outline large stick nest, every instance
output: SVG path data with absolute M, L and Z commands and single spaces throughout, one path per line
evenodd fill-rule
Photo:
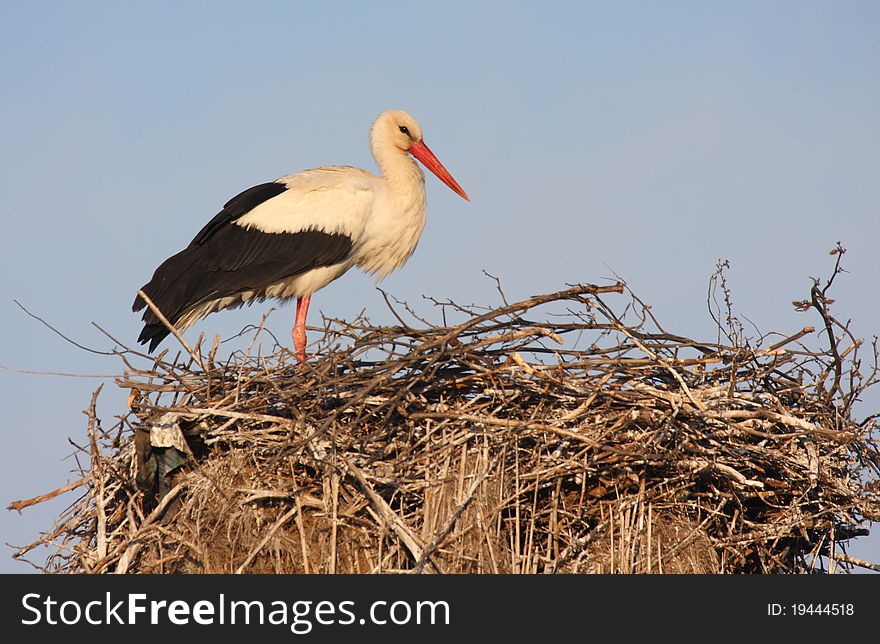
M 431 324 L 398 305 L 400 326 L 376 327 L 365 321 L 327 321 L 318 347 L 303 365 L 284 347 L 260 356 L 267 332 L 257 329 L 250 347 L 218 362 L 216 346 L 152 358 L 128 349 L 118 351 L 127 368 L 116 384 L 131 391 L 130 411 L 105 432 L 91 404 L 86 464 L 81 471 L 81 496 L 37 542 L 20 550 L 18 556 L 47 543 L 54 550 L 41 568 L 49 572 L 456 572 L 799 572 L 872 565 L 845 554 L 846 542 L 867 533 L 868 522 L 880 518 L 876 416 L 856 421 L 852 405 L 877 378 L 875 345 L 870 373 L 861 373 L 860 343 L 828 311 L 830 281 L 798 306 L 815 311 L 819 328 L 746 340 L 728 307 L 714 307 L 718 336 L 711 342 L 698 342 L 663 331 L 648 309 L 622 285 L 580 285 L 488 311 L 436 302 L 457 324 Z M 710 304 L 719 285 L 728 296 L 721 271 L 714 276 Z M 824 344 L 826 349 L 808 349 L 807 340 Z

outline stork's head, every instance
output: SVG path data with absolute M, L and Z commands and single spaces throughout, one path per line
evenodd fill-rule
M 469 197 L 426 145 L 423 139 L 422 128 L 414 118 L 402 110 L 388 110 L 381 113 L 374 122 L 371 130 L 370 139 L 374 150 L 378 147 L 386 148 L 390 147 L 395 148 L 403 153 L 408 153 L 417 159 L 427 168 L 456 193 L 469 201 Z
M 379 115 L 374 123 L 371 135 L 373 139 L 379 138 L 386 142 L 390 143 L 402 151 L 408 151 L 413 143 L 422 139 L 422 129 L 416 120 L 406 112 L 399 110 L 387 110 Z

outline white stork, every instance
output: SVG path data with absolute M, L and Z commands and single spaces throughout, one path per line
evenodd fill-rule
M 195 237 L 187 248 L 162 263 L 142 290 L 170 322 L 181 331 L 212 312 L 274 298 L 284 301 L 297 297 L 295 324 L 292 333 L 295 351 L 300 360 L 305 359 L 305 323 L 311 295 L 356 266 L 380 280 L 405 263 L 415 250 L 426 221 L 425 177 L 413 156 L 460 196 L 470 199 L 423 141 L 421 126 L 407 113 L 391 109 L 380 114 L 371 126 L 370 147 L 382 176 L 349 166 L 326 166 L 295 173 L 238 193 Z M 144 325 L 138 340 L 152 351 L 170 332 L 149 307 L 143 314 Z M 138 294 L 133 305 L 134 312 L 146 308 L 146 301 Z

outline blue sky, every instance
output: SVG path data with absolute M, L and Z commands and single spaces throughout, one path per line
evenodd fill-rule
M 491 305 L 498 299 L 482 269 L 500 277 L 510 299 L 556 290 L 568 282 L 598 282 L 617 272 L 645 300 L 668 329 L 702 339 L 715 335 L 705 305 L 707 281 L 718 259 L 729 259 L 734 306 L 761 330 L 793 331 L 818 320 L 794 311 L 790 302 L 807 296 L 811 277 L 827 272 L 829 251 L 839 239 L 849 248 L 834 310 L 867 340 L 880 331 L 880 261 L 880 2 L 832 2 L 544 2 L 523 6 L 509 3 L 77 2 L 0 2 L 0 184 L 4 225 L 0 306 L 4 326 L 0 364 L 20 369 L 113 374 L 118 362 L 76 350 L 19 311 L 13 297 L 83 344 L 110 348 L 91 322 L 132 343 L 140 329 L 130 301 L 161 260 L 180 249 L 228 198 L 247 187 L 303 168 L 332 163 L 374 167 L 366 144 L 373 117 L 390 106 L 405 109 L 421 121 L 429 145 L 473 198 L 469 204 L 429 177 L 429 221 L 415 257 L 382 287 L 428 312 L 421 294 Z M 69 480 L 68 439 L 84 436 L 84 409 L 98 380 L 21 375 L 0 370 L 6 447 L 0 456 L 0 486 L 7 501 L 49 491 Z M 377 323 L 391 320 L 370 279 L 352 272 L 314 297 L 312 311 L 350 318 L 362 309 Z M 18 515 L 0 512 L 3 543 L 23 544 L 73 499 L 69 496 Z M 230 335 L 260 316 L 260 308 L 214 315 L 191 331 Z M 98 409 L 107 424 L 124 409 L 124 395 L 108 383 Z M 294 312 L 288 306 L 271 315 L 270 327 L 286 338 Z M 880 533 L 851 552 L 880 561 Z M 0 571 L 27 571 L 2 554 Z M 877 410 L 880 398 L 875 392 L 863 409 Z

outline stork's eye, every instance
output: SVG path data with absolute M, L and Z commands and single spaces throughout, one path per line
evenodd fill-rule
M 410 135 L 410 133 L 407 127 L 405 126 L 399 126 L 399 130 L 404 134 L 409 137 Z

